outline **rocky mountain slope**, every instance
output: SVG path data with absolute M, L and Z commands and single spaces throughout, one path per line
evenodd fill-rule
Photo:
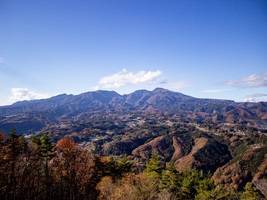
M 172 161 L 178 171 L 194 168 L 206 172 L 210 172 L 215 183 L 225 185 L 229 188 L 243 188 L 247 182 L 252 182 L 262 194 L 266 194 L 267 152 L 267 102 L 253 103 L 238 103 L 229 100 L 201 99 L 164 89 L 158 88 L 152 91 L 139 90 L 127 95 L 120 95 L 115 92 L 105 91 L 88 92 L 78 95 L 69 95 L 63 94 L 48 99 L 18 102 L 10 106 L 0 106 L 0 132 L 9 133 L 12 128 L 16 128 L 18 134 L 23 134 L 28 138 L 46 133 L 56 142 L 63 137 L 67 136 L 72 138 L 83 147 L 98 155 L 119 157 L 126 154 L 134 163 L 137 169 L 143 170 L 146 163 L 153 153 L 157 153 L 165 164 Z
M 106 114 L 115 113 L 119 116 L 131 111 L 149 113 L 162 113 L 166 112 L 183 120 L 199 122 L 210 121 L 214 123 L 248 124 L 256 126 L 267 125 L 267 102 L 253 103 L 239 103 L 229 100 L 203 99 L 196 98 L 179 93 L 160 88 L 156 88 L 154 91 L 139 90 L 127 95 L 120 95 L 113 91 L 101 91 L 89 92 L 78 95 L 69 95 L 63 94 L 47 99 L 28 101 L 17 102 L 12 105 L 0 107 L 0 131 L 9 131 L 11 127 L 16 127 L 20 132 L 28 134 L 33 132 L 40 131 L 46 127 L 64 121 L 78 121 L 85 120 L 93 114 L 98 113 Z

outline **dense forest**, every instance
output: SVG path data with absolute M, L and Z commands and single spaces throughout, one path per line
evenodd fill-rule
M 125 156 L 109 157 L 94 155 L 87 149 L 80 146 L 70 137 L 63 137 L 54 144 L 48 135 L 36 136 L 27 139 L 22 135 L 17 135 L 14 129 L 6 137 L 4 133 L 0 133 L 0 199 L 6 200 L 15 199 L 28 199 L 32 200 L 36 199 L 40 200 L 45 199 L 68 199 L 73 200 L 78 199 L 127 199 L 138 200 L 161 199 L 165 200 L 170 199 L 264 199 L 263 194 L 253 186 L 252 182 L 247 182 L 244 186 L 231 188 L 227 187 L 222 183 L 217 183 L 213 179 L 211 173 L 195 169 L 189 169 L 182 172 L 177 171 L 173 162 L 163 162 L 157 153 L 153 153 L 149 160 L 145 163 L 143 168 L 135 164 L 134 161 Z

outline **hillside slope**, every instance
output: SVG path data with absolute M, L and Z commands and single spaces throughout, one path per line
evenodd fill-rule
M 252 126 L 266 126 L 267 122 L 267 102 L 253 103 L 236 103 L 229 100 L 201 99 L 188 96 L 181 93 L 175 92 L 160 88 L 156 88 L 154 91 L 139 90 L 127 95 L 120 95 L 113 91 L 101 91 L 89 92 L 78 95 L 69 95 L 63 94 L 47 99 L 18 102 L 12 105 L 0 107 L 0 131 L 4 131 L 8 132 L 12 127 L 16 127 L 19 132 L 27 134 L 43 130 L 46 127 L 62 122 L 71 121 L 80 121 L 85 120 L 89 117 L 98 113 L 103 115 L 112 114 L 116 114 L 118 117 L 130 112 L 157 113 L 159 114 L 166 113 L 184 121 L 204 122 L 207 121 L 215 123 L 248 124 Z

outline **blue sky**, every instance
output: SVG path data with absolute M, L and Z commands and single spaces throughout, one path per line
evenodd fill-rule
M 99 89 L 104 90 L 114 90 L 121 94 L 126 94 L 138 89 L 145 89 L 152 90 L 157 87 L 162 87 L 196 97 L 205 98 L 231 99 L 237 101 L 267 101 L 267 2 L 262 0 L 165 0 L 39 0 L 0 0 L 0 105 L 10 104 L 16 101 L 44 98 L 63 93 L 72 94 L 78 94 Z

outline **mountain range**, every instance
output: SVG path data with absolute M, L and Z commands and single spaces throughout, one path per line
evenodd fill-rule
M 177 117 L 184 121 L 204 122 L 221 123 L 225 123 L 265 127 L 267 124 L 267 102 L 251 103 L 248 102 L 238 103 L 231 100 L 206 99 L 196 98 L 176 92 L 161 88 L 157 88 L 152 91 L 142 90 L 138 90 L 129 94 L 121 95 L 113 91 L 100 91 L 88 92 L 77 95 L 71 95 L 63 94 L 46 99 L 26 101 L 20 101 L 8 106 L 0 106 L 0 131 L 9 132 L 13 126 L 21 133 L 29 134 L 43 129 L 47 126 L 64 121 L 81 121 L 96 113 L 101 113 L 105 115 L 112 113 L 122 115 L 135 111 L 145 113 L 166 113 Z
M 0 107 L 0 131 L 9 134 L 12 128 L 16 129 L 17 134 L 24 134 L 26 139 L 33 140 L 39 136 L 44 137 L 46 134 L 56 143 L 66 136 L 73 139 L 81 147 L 87 149 L 95 155 L 120 157 L 124 155 L 131 159 L 137 171 L 141 171 L 145 168 L 145 164 L 154 153 L 158 154 L 164 163 L 172 162 L 179 172 L 194 168 L 212 174 L 212 178 L 215 183 L 229 189 L 234 188 L 241 190 L 250 181 L 263 195 L 267 196 L 267 178 L 267 102 L 252 103 L 244 102 L 235 102 L 230 100 L 204 99 L 197 98 L 160 88 L 151 91 L 139 90 L 127 95 L 121 95 L 113 91 L 102 91 L 88 92 L 77 95 L 71 95 L 63 94 L 47 99 L 17 102 L 12 105 Z

